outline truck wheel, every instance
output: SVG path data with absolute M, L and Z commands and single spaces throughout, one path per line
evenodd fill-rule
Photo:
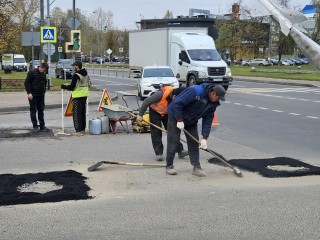
M 191 75 L 188 79 L 187 83 L 187 87 L 195 85 L 197 85 L 197 83 L 196 79 L 194 75 Z

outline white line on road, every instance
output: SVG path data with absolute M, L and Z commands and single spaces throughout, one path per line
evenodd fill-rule
M 244 105 L 248 107 L 254 108 L 256 106 L 250 105 Z
M 274 112 L 283 113 L 285 111 L 277 110 L 271 110 Z
M 290 115 L 299 116 L 302 114 L 294 113 L 289 113 Z
M 268 110 L 268 108 L 262 107 L 258 107 L 259 109 L 264 110 Z
M 305 116 L 308 118 L 315 119 L 319 119 L 319 117 L 311 116 Z

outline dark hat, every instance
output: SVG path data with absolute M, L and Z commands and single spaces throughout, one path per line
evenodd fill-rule
M 219 85 L 217 85 L 213 87 L 212 90 L 218 95 L 220 100 L 225 101 L 225 94 L 226 92 L 223 86 Z
M 81 70 L 82 68 L 82 62 L 78 61 L 76 61 L 71 65 L 74 66 L 78 66 Z

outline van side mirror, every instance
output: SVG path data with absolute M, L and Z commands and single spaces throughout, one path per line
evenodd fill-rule
M 180 78 L 180 74 L 178 72 L 176 75 L 176 78 Z
M 179 59 L 178 63 L 181 67 L 182 64 L 182 61 L 180 60 Z

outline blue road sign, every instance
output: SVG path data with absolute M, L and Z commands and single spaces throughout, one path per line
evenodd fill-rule
M 57 34 L 56 27 L 51 27 L 45 26 L 47 27 L 41 27 L 40 34 L 40 42 L 43 43 L 56 43 L 57 41 Z

